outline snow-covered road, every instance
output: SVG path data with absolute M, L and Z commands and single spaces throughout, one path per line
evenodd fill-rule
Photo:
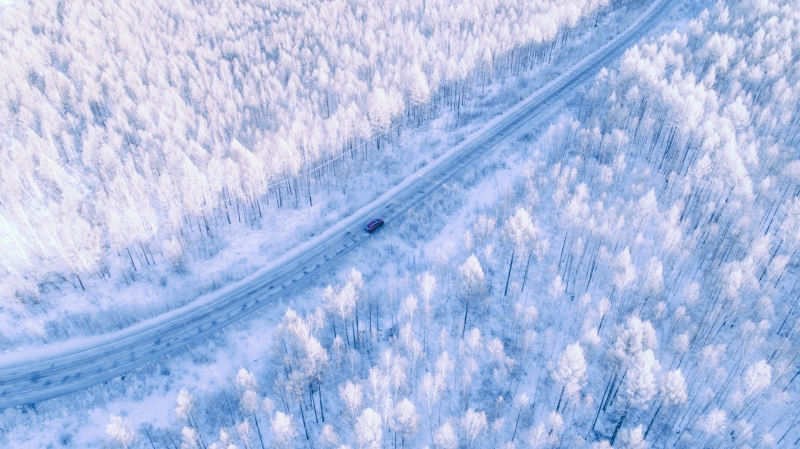
M 250 316 L 259 308 L 275 302 L 278 298 L 292 293 L 322 270 L 330 268 L 339 258 L 372 237 L 361 229 L 365 223 L 375 217 L 383 217 L 387 224 L 385 231 L 402 218 L 403 214 L 458 172 L 546 109 L 557 100 L 569 94 L 616 58 L 664 18 L 670 10 L 674 0 L 657 0 L 631 27 L 509 111 L 494 119 L 480 130 L 427 166 L 324 233 L 295 249 L 259 272 L 238 283 L 206 296 L 183 307 L 114 333 L 47 346 L 35 351 L 16 352 L 0 355 L 0 409 L 18 405 L 38 402 L 81 390 L 116 377 L 151 360 L 188 346 L 230 324 Z

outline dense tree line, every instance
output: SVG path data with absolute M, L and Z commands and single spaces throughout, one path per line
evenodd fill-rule
M 329 175 L 346 170 L 350 160 L 367 160 L 400 124 L 419 122 L 445 109 L 458 110 L 470 93 L 497 78 L 524 70 L 550 58 L 554 50 L 592 24 L 606 8 L 607 0 L 446 2 L 297 1 L 222 2 L 98 1 L 20 1 L 0 9 L 0 147 L 2 151 L 0 169 L 0 274 L 4 297 L 36 295 L 39 282 L 54 275 L 85 289 L 84 279 L 123 276 L 126 282 L 138 278 L 139 270 L 166 259 L 182 269 L 185 253 L 204 257 L 218 250 L 218 227 L 233 223 L 257 224 L 272 206 L 311 204 Z
M 565 115 L 527 149 L 529 156 L 513 188 L 463 230 L 461 241 L 440 245 L 423 272 L 397 270 L 395 277 L 369 279 L 356 271 L 321 293 L 318 308 L 301 313 L 288 309 L 273 339 L 270 368 L 257 375 L 259 388 L 247 389 L 236 379 L 229 390 L 205 397 L 201 425 L 204 442 L 194 439 L 196 421 L 152 431 L 154 446 L 221 447 L 222 442 L 251 447 L 424 447 L 788 447 L 799 442 L 800 313 L 798 309 L 797 196 L 800 191 L 796 155 L 798 67 L 790 56 L 797 53 L 800 18 L 788 7 L 759 0 L 716 4 L 691 21 L 685 33 L 672 32 L 627 51 L 617 69 L 604 71 L 572 104 L 574 115 Z M 437 223 L 440 204 L 430 204 L 398 230 L 411 241 Z M 113 417 L 108 434 L 130 435 Z M 236 393 L 240 407 L 223 405 Z M 434 201 L 448 201 L 449 192 Z

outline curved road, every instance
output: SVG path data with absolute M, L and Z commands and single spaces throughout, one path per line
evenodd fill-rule
M 314 277 L 319 271 L 329 267 L 339 258 L 371 237 L 362 230 L 363 223 L 374 217 L 381 216 L 389 223 L 399 220 L 404 213 L 462 169 L 544 110 L 551 104 L 591 77 L 661 21 L 671 9 L 671 0 L 656 0 L 646 12 L 623 33 L 590 55 L 511 110 L 489 122 L 484 128 L 337 225 L 284 257 L 280 263 L 241 282 L 178 309 L 116 332 L 83 340 L 51 345 L 41 349 L 34 356 L 17 352 L 0 355 L 0 410 L 13 406 L 33 403 L 72 393 L 111 379 L 169 352 L 179 350 L 249 315 L 278 298 L 291 293 Z

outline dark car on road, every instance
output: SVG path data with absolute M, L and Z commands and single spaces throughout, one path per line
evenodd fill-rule
M 383 225 L 384 225 L 384 221 L 380 218 L 376 218 L 368 223 L 366 225 L 364 228 L 367 232 L 371 233 L 373 232 Z

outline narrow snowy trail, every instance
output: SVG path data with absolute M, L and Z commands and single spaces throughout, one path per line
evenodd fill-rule
M 667 15 L 674 0 L 657 0 L 631 27 L 513 108 L 490 122 L 480 130 L 436 160 L 332 228 L 286 255 L 273 266 L 236 284 L 175 310 L 119 331 L 100 336 L 47 346 L 35 352 L 16 352 L 0 355 L 0 409 L 37 402 L 69 394 L 111 379 L 172 351 L 178 351 L 218 331 L 228 325 L 250 316 L 258 309 L 294 292 L 322 270 L 331 268 L 338 259 L 373 236 L 363 231 L 363 224 L 375 217 L 383 217 L 388 227 L 402 218 L 403 214 L 457 173 L 536 116 L 543 113 L 555 102 L 572 91 L 618 57 Z

